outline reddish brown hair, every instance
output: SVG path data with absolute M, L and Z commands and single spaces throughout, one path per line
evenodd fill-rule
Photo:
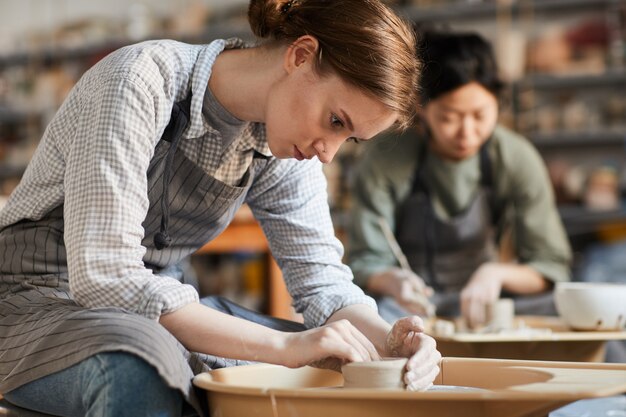
M 292 41 L 304 35 L 314 36 L 320 44 L 318 69 L 322 75 L 332 70 L 341 78 L 376 98 L 391 110 L 399 114 L 398 124 L 401 129 L 411 125 L 415 112 L 420 62 L 416 56 L 415 37 L 412 27 L 379 0 L 250 0 L 248 16 L 253 33 L 258 37 L 276 41 Z

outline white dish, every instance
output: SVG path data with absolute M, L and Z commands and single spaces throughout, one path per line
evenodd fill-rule
M 564 322 L 572 328 L 578 330 L 596 330 L 607 331 L 623 329 L 626 324 L 626 284 L 581 282 L 566 282 L 557 284 L 554 293 L 556 308 Z

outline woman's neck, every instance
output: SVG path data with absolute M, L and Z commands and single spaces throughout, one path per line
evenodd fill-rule
M 257 47 L 255 48 L 226 50 L 218 56 L 212 70 L 208 85 L 218 102 L 237 118 L 241 120 L 253 122 L 265 122 L 265 111 L 267 99 L 271 85 L 282 75 L 281 59 L 282 55 L 282 49 Z

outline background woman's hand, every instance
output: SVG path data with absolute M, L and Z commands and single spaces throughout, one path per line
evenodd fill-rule
M 339 320 L 320 327 L 297 333 L 285 333 L 285 344 L 282 352 L 283 358 L 282 363 L 286 366 L 294 368 L 307 365 L 340 371 L 343 364 L 351 362 L 379 360 L 380 356 L 371 342 L 354 326 L 347 320 Z
M 397 268 L 393 268 L 382 272 L 374 274 L 368 279 L 368 289 L 374 293 L 392 296 L 396 301 L 410 313 L 424 316 L 430 314 L 427 310 L 427 297 L 433 296 L 433 288 L 427 286 L 421 278 L 412 271 Z
M 496 301 L 500 296 L 504 275 L 504 269 L 498 263 L 485 263 L 475 271 L 462 291 L 460 295 L 461 312 L 470 328 L 474 328 L 486 323 L 486 309 L 488 305 Z
M 424 326 L 422 320 L 416 316 L 401 318 L 395 322 L 387 337 L 386 344 L 386 348 L 389 356 L 398 357 L 405 357 L 409 358 L 405 375 L 405 382 L 409 390 L 419 391 L 424 390 L 431 386 L 434 379 L 436 378 L 440 371 L 439 365 L 441 360 L 441 355 L 436 348 L 436 343 L 434 339 L 424 333 Z

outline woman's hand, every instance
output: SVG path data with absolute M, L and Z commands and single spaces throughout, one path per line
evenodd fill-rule
M 354 326 L 346 319 L 330 323 L 318 328 L 296 333 L 285 333 L 285 341 L 282 354 L 283 359 L 282 363 L 286 366 L 294 368 L 307 365 L 340 371 L 343 364 L 350 362 L 380 360 L 380 356 L 371 342 Z
M 505 263 L 489 262 L 480 266 L 474 273 L 460 294 L 461 312 L 469 326 L 473 328 L 486 323 L 486 306 L 499 299 L 502 290 L 515 294 L 533 294 L 543 292 L 550 288 L 551 284 L 538 271 L 527 265 Z
M 389 356 L 396 357 L 408 357 L 407 370 L 404 377 L 407 389 L 417 391 L 425 390 L 430 387 L 440 371 L 439 365 L 441 360 L 441 355 L 436 348 L 436 343 L 434 339 L 424 333 L 424 328 L 422 320 L 416 316 L 401 318 L 395 322 L 387 337 L 386 344 L 386 349 Z
M 429 304 L 428 297 L 432 296 L 433 292 L 432 288 L 427 286 L 421 278 L 413 272 L 398 268 L 394 268 L 372 275 L 368 281 L 368 288 L 371 292 L 391 296 L 404 308 L 410 313 L 425 316 L 432 314 L 434 312 L 428 310 L 433 308 Z
M 460 296 L 461 312 L 470 328 L 474 328 L 486 323 L 486 309 L 488 305 L 496 301 L 500 296 L 501 291 L 506 272 L 506 266 L 495 263 L 485 263 L 474 272 L 469 281 L 461 292 Z

